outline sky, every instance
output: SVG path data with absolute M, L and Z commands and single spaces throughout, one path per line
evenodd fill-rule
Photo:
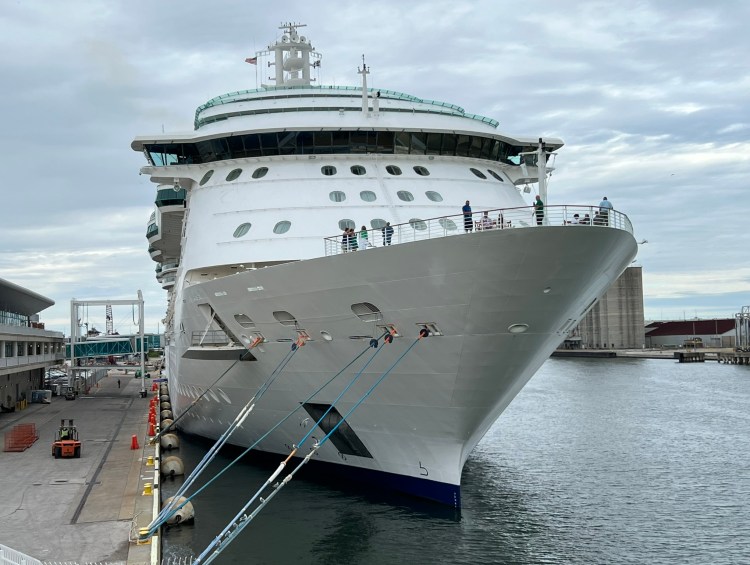
M 377 2 L 287 1 L 281 4 L 231 0 L 146 2 L 142 0 L 7 0 L 0 15 L 0 78 L 3 112 L 0 142 L 1 164 L 0 277 L 52 299 L 57 303 L 40 314 L 48 329 L 70 333 L 70 300 L 135 299 L 140 288 L 146 303 L 146 332 L 158 331 L 166 306 L 166 293 L 155 280 L 155 264 L 147 254 L 146 224 L 153 207 L 156 186 L 138 172 L 146 159 L 129 148 L 133 137 L 155 133 L 191 131 L 195 108 L 217 95 L 256 87 L 255 67 L 243 61 L 276 39 L 281 21 L 307 23 L 304 32 L 323 55 L 321 84 L 357 85 L 362 53 L 370 66 L 369 86 L 457 104 L 468 111 L 500 120 L 498 131 L 514 135 L 560 137 L 565 143 L 555 160 L 549 188 L 549 204 L 597 204 L 605 194 L 634 224 L 642 269 L 646 320 L 732 317 L 750 302 L 749 218 L 750 141 L 750 1 L 732 0 L 710 3 L 688 0 L 612 2 L 570 1 L 533 4 L 504 1 L 381 0 Z M 115 331 L 134 331 L 132 308 L 115 307 Z M 104 309 L 91 307 L 84 318 L 104 331 Z

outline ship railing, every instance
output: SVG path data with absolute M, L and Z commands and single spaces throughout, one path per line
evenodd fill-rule
M 362 237 L 361 231 L 355 229 L 354 235 L 346 238 L 341 234 L 324 238 L 325 254 L 329 256 L 370 247 L 378 247 L 459 235 L 469 232 L 504 229 L 529 229 L 553 226 L 562 226 L 574 229 L 595 229 L 610 228 L 623 230 L 633 234 L 633 228 L 629 219 L 624 213 L 611 209 L 601 209 L 597 206 L 583 205 L 547 205 L 541 214 L 532 206 L 474 211 L 469 217 L 458 214 L 427 219 L 413 218 L 408 222 L 366 230 L 367 238 Z

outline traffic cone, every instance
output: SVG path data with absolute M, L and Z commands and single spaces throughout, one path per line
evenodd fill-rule
M 131 440 L 131 450 L 136 450 L 140 448 L 138 442 L 137 436 L 136 435 L 132 435 Z
M 155 411 L 150 411 L 149 413 L 148 420 L 149 424 L 154 424 L 155 426 L 156 420 Z
M 158 391 L 158 385 L 155 381 L 154 383 L 153 381 L 151 390 L 154 391 Z
M 153 437 L 156 435 L 155 428 L 155 424 L 153 423 L 149 423 L 149 427 L 148 432 L 149 437 Z

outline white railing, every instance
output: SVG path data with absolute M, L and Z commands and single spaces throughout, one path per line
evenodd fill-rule
M 366 240 L 356 228 L 353 236 L 346 238 L 343 234 L 324 238 L 325 256 L 372 247 L 377 247 L 457 235 L 467 232 L 502 229 L 515 229 L 551 226 L 564 226 L 576 229 L 593 228 L 613 228 L 633 233 L 632 225 L 626 214 L 613 210 L 602 210 L 597 206 L 557 205 L 545 207 L 541 215 L 532 207 L 524 207 L 473 212 L 469 218 L 461 214 L 422 220 L 415 218 L 406 223 L 367 230 Z
M 42 562 L 39 560 L 12 549 L 4 545 L 0 544 L 0 565 L 42 565 Z

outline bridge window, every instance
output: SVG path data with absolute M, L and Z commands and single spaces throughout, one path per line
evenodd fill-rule
M 352 174 L 360 176 L 366 174 L 366 168 L 360 165 L 355 165 L 350 168 Z
M 252 178 L 256 179 L 264 177 L 267 173 L 269 168 L 265 167 L 260 167 L 255 170 L 252 175 Z
M 328 176 L 332 176 L 336 174 L 337 170 L 335 166 L 330 165 L 326 165 L 322 167 L 321 168 L 321 173 L 324 175 Z
M 412 193 L 408 191 L 402 190 L 397 192 L 397 197 L 403 201 L 413 201 L 414 197 Z
M 489 168 L 487 172 L 497 180 L 501 182 L 504 182 L 504 180 L 499 174 L 494 171 L 490 169 Z
M 470 168 L 470 171 L 476 176 L 481 179 L 486 179 L 487 177 L 482 172 L 477 169 L 473 168 Z
M 204 185 L 209 181 L 212 176 L 214 172 L 214 170 L 210 170 L 205 173 L 205 174 L 199 183 L 200 187 Z
M 389 165 L 387 166 L 386 167 L 386 171 L 391 175 L 397 176 L 402 174 L 402 170 L 397 166 L 393 165 Z
M 376 201 L 377 197 L 375 193 L 371 191 L 360 191 L 360 196 L 362 200 L 367 202 L 371 202 Z
M 413 169 L 418 175 L 423 176 L 429 176 L 430 172 L 425 167 L 421 166 L 414 166 Z
M 346 200 L 346 195 L 344 192 L 340 191 L 333 191 L 329 193 L 329 197 L 331 201 L 336 202 L 342 202 Z
M 429 200 L 436 202 L 440 202 L 443 201 L 443 197 L 437 192 L 433 191 L 426 191 L 426 193 L 425 193 Z

